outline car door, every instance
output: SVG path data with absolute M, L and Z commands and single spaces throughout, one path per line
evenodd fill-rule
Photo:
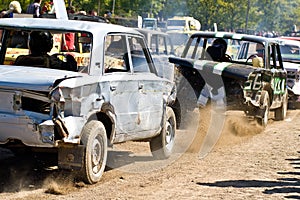
M 149 132 L 154 133 L 160 130 L 161 126 L 164 109 L 165 104 L 163 96 L 167 91 L 168 80 L 158 77 L 152 59 L 148 50 L 147 49 L 144 41 L 141 37 L 129 36 L 130 59 L 129 60 L 132 66 L 133 74 L 138 81 L 139 96 L 138 103 L 138 115 L 139 123 L 137 124 L 136 131 L 138 132 L 142 132 L 146 134 Z
M 132 72 L 128 61 L 127 38 L 125 34 L 112 34 L 107 36 L 105 40 L 104 61 L 104 75 L 102 80 L 107 83 L 102 85 L 107 88 L 103 89 L 108 93 L 108 100 L 113 107 L 114 112 L 116 117 L 115 126 L 116 130 L 116 134 L 123 134 L 124 137 L 120 136 L 122 138 L 126 137 L 125 135 L 131 134 L 135 131 L 136 127 L 139 123 L 138 114 L 139 84 Z
M 273 44 L 269 46 L 268 51 L 270 51 L 270 67 L 272 75 L 271 86 L 273 89 L 273 102 L 271 106 L 271 108 L 276 108 L 281 106 L 282 104 L 282 100 L 286 94 L 287 90 L 286 89 L 286 84 L 287 74 L 285 69 L 284 69 L 281 55 L 280 50 L 280 46 L 277 44 Z
M 142 139 L 150 136 L 160 130 L 164 108 L 163 95 L 166 87 L 164 83 L 166 80 L 161 78 L 156 75 L 156 71 L 153 65 L 153 62 L 142 37 L 130 35 L 119 35 L 116 34 L 107 36 L 106 41 L 104 65 L 104 79 L 108 82 L 110 94 L 109 97 L 109 101 L 113 106 L 116 117 L 116 134 L 120 134 L 117 136 L 125 140 Z

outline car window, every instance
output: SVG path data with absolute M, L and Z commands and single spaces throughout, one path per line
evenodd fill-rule
M 57 69 L 73 71 L 78 71 L 84 73 L 88 73 L 88 68 L 90 64 L 90 57 L 92 42 L 92 38 L 91 34 L 84 32 L 60 32 L 49 30 L 36 31 L 22 30 L 7 30 L 3 29 L 3 38 L 1 51 L 3 55 L 1 62 L 6 65 L 19 65 L 31 67 L 37 67 Z M 36 39 L 34 40 L 29 36 L 35 32 L 44 33 L 49 34 L 49 38 L 40 41 Z M 33 54 L 30 45 L 34 45 L 37 52 L 43 51 L 43 54 Z M 48 48 L 45 50 L 45 45 Z
M 144 42 L 142 38 L 131 36 L 128 37 L 130 48 L 130 52 L 133 69 L 134 72 L 150 72 L 150 65 L 151 61 L 148 55 L 146 55 L 146 49 L 147 49 Z
M 104 63 L 104 67 L 105 73 L 118 72 L 128 72 L 130 69 L 128 60 L 128 56 L 126 42 L 126 36 L 124 35 L 108 35 L 105 40 L 105 48 Z
M 207 39 L 205 43 L 204 40 L 204 38 L 198 37 L 194 37 L 189 40 L 187 46 L 189 46 L 189 48 L 185 50 L 184 55 L 184 57 L 188 58 L 197 59 L 203 59 L 204 57 L 203 50 L 203 46 L 204 44 L 207 45 Z
M 280 49 L 282 54 L 295 55 L 300 55 L 300 46 L 294 45 L 282 44 L 284 45 L 280 45 Z

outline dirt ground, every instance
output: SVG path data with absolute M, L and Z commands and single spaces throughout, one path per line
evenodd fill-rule
M 171 199 L 247 199 L 300 199 L 300 110 L 290 110 L 285 121 L 275 121 L 271 118 L 265 130 L 253 122 L 244 119 L 242 114 L 233 112 L 215 116 L 207 111 L 201 111 L 199 121 L 191 120 L 188 130 L 178 130 L 176 142 L 177 146 L 175 153 L 170 159 L 163 161 L 153 160 L 150 152 L 148 143 L 130 142 L 117 145 L 109 151 L 109 159 L 106 170 L 100 182 L 93 185 L 87 185 L 81 182 L 76 182 L 67 172 L 58 170 L 53 164 L 54 156 L 46 155 L 46 160 L 36 156 L 26 155 L 16 157 L 3 148 L 0 152 L 0 199 L 38 200 L 43 199 Z M 207 132 L 213 133 L 206 137 Z M 195 116 L 190 119 L 198 119 Z

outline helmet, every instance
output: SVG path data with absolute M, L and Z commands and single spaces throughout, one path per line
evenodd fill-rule
M 227 44 L 225 40 L 222 38 L 218 38 L 214 40 L 212 45 L 215 46 L 220 46 L 224 52 L 222 53 L 225 53 L 227 48 Z
M 50 52 L 53 46 L 53 38 L 51 33 L 47 31 L 33 31 L 30 33 L 29 40 L 29 47 L 32 54 L 43 55 L 48 53 L 46 52 Z

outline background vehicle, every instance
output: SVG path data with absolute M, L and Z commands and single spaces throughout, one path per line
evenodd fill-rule
M 174 81 L 174 66 L 168 60 L 169 56 L 174 56 L 174 53 L 173 44 L 168 34 L 159 31 L 144 29 L 139 29 L 137 28 L 136 30 L 144 35 L 147 45 L 149 48 L 157 71 L 160 76 L 165 77 L 172 81 Z
M 286 82 L 287 74 L 283 67 L 279 44 L 276 40 L 256 36 L 237 34 L 222 32 L 198 32 L 191 36 L 181 57 L 181 58 L 170 57 L 169 60 L 176 65 L 180 76 L 177 83 L 178 93 L 178 100 L 189 98 L 188 104 L 183 101 L 179 102 L 183 113 L 198 106 L 205 106 L 209 100 L 217 104 L 216 106 L 223 105 L 228 109 L 243 110 L 247 116 L 255 117 L 259 123 L 266 127 L 268 120 L 269 111 L 275 111 L 275 119 L 282 120 L 286 117 L 287 103 L 287 95 Z M 234 41 L 238 44 L 245 42 L 252 42 L 263 46 L 262 53 L 262 57 L 258 58 L 259 54 L 256 49 L 252 49 L 250 54 L 241 47 L 239 49 L 240 54 L 233 58 L 219 46 L 211 46 L 212 42 L 217 39 L 230 40 Z M 216 57 L 223 54 L 225 52 L 226 61 L 216 61 Z M 188 82 L 193 90 L 193 94 L 185 89 L 186 82 Z
M 300 106 L 300 85 L 299 81 L 300 69 L 300 42 L 296 40 L 298 39 L 292 40 L 291 38 L 287 39 L 285 37 L 275 38 L 279 42 L 284 69 L 287 71 L 287 86 L 289 97 L 289 108 L 299 108 Z M 241 54 L 243 54 L 243 52 L 248 52 L 248 55 L 244 57 L 246 57 L 250 56 L 250 53 L 254 53 L 250 50 L 256 48 L 256 44 L 251 42 L 243 42 L 240 49 L 241 49 L 238 54 L 237 56 L 241 58 Z
M 107 148 L 113 144 L 132 140 L 150 142 L 150 148 L 154 157 L 161 159 L 167 158 L 171 155 L 174 145 L 176 122 L 173 110 L 169 107 L 175 99 L 174 83 L 168 79 L 158 76 L 149 51 L 142 34 L 130 28 L 104 23 L 58 19 L 35 18 L 1 19 L 0 28 L 3 32 L 0 63 L 0 70 L 3 76 L 0 81 L 0 146 L 8 148 L 15 151 L 19 148 L 27 147 L 34 151 L 57 152 L 58 156 L 58 167 L 65 169 L 72 169 L 79 170 L 78 177 L 88 183 L 95 183 L 100 180 L 107 161 Z M 77 62 L 78 70 L 70 72 L 68 68 L 57 69 L 47 68 L 48 64 L 47 58 L 42 66 L 15 66 L 15 59 L 20 55 L 30 53 L 26 46 L 28 35 L 33 31 L 49 31 L 53 36 L 53 47 L 50 54 L 54 53 L 64 61 L 66 55 L 73 56 Z M 69 52 L 61 51 L 61 35 L 70 32 L 75 34 L 75 51 Z
M 153 30 L 158 30 L 158 20 L 155 18 L 144 18 L 142 24 L 142 28 Z
M 167 31 L 174 30 L 188 31 L 195 30 L 199 31 L 201 29 L 201 25 L 200 22 L 192 17 L 188 16 L 174 16 L 173 18 L 169 18 L 167 21 Z

